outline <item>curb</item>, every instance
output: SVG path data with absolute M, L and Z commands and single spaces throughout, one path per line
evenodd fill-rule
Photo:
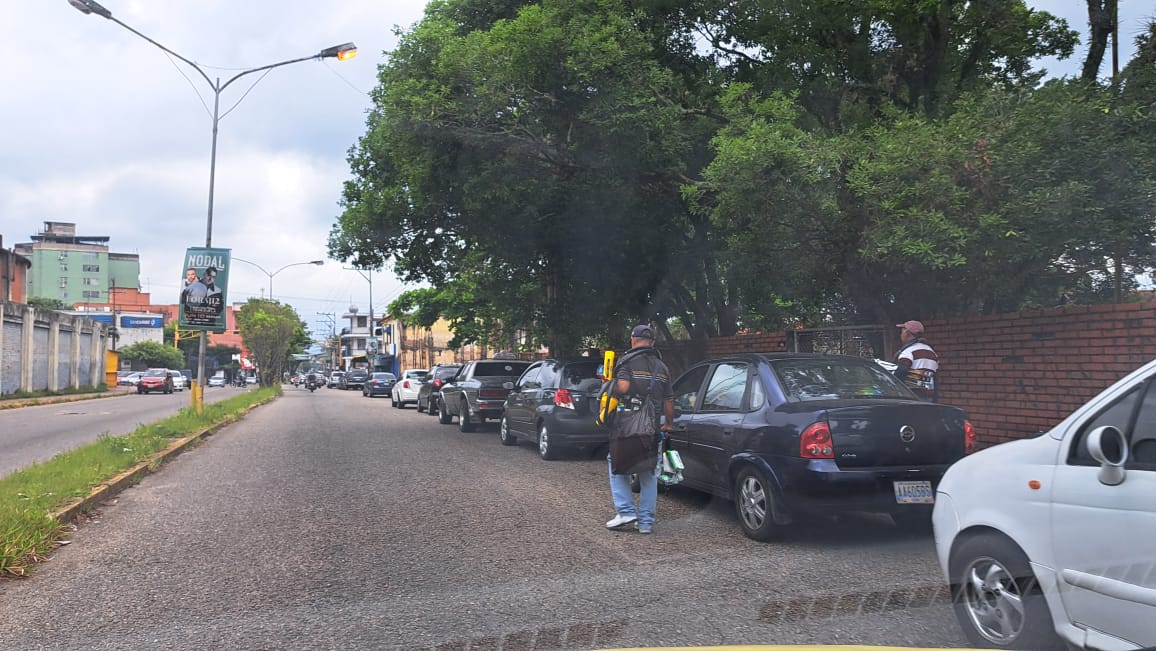
M 17 399 L 0 400 L 0 410 L 14 409 L 31 406 L 37 406 L 49 404 L 65 403 L 106 398 L 118 397 L 135 394 L 131 391 L 117 391 L 113 390 L 100 393 L 78 394 Z
M 83 513 L 91 510 L 100 503 L 118 494 L 127 488 L 139 482 L 143 477 L 158 471 L 164 463 L 223 427 L 233 423 L 253 410 L 275 400 L 278 396 L 274 395 L 267 399 L 249 406 L 235 415 L 205 429 L 175 441 L 161 451 L 94 487 L 88 496 L 73 499 L 70 503 L 58 510 L 48 513 L 49 517 L 62 524 L 72 523 Z

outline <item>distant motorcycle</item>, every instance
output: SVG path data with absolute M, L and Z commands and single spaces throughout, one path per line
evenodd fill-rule
M 306 387 L 310 392 L 314 392 L 317 387 L 317 383 L 315 379 L 309 378 L 306 382 Z

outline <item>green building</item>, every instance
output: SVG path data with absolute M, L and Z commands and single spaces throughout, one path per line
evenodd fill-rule
M 44 221 L 44 231 L 31 237 L 33 242 L 14 245 L 14 250 L 32 262 L 27 274 L 27 297 L 56 298 L 69 305 L 80 303 L 109 303 L 113 288 L 139 290 L 140 263 L 138 254 L 111 253 L 108 246 L 109 236 L 77 236 L 75 223 Z

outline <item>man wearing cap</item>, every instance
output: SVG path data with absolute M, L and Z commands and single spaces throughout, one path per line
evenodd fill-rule
M 910 320 L 896 325 L 900 330 L 901 347 L 897 355 L 897 367 L 893 374 L 910 387 L 920 398 L 930 402 L 938 402 L 938 382 L 936 378 L 938 370 L 938 357 L 934 350 L 924 339 L 924 326 L 920 321 Z
M 673 430 L 674 410 L 672 386 L 669 370 L 654 347 L 655 337 L 653 329 L 648 325 L 637 325 L 631 331 L 631 349 L 624 354 L 614 370 L 613 394 L 618 397 L 620 405 L 627 406 L 644 400 L 662 404 L 663 424 L 653 423 L 657 440 L 659 431 L 668 432 Z M 605 524 L 609 530 L 623 530 L 633 525 L 639 533 L 650 534 L 653 530 L 657 497 L 659 458 L 656 444 L 654 465 L 646 472 L 637 473 L 640 489 L 637 508 L 632 494 L 630 474 L 615 474 L 608 454 L 610 488 L 617 515 Z

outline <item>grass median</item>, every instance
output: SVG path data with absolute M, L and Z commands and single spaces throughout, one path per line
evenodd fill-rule
M 160 453 L 176 441 L 237 419 L 250 407 L 281 394 L 281 386 L 275 386 L 246 392 L 212 404 L 206 404 L 200 416 L 191 408 L 182 409 L 178 414 L 154 423 L 141 425 L 132 433 L 122 436 L 100 435 L 96 442 L 65 451 L 45 462 L 35 463 L 0 479 L 0 575 L 24 576 L 56 546 L 67 525 L 52 516 L 77 500 L 88 496 L 97 487 L 127 470 L 143 463 L 160 464 Z

